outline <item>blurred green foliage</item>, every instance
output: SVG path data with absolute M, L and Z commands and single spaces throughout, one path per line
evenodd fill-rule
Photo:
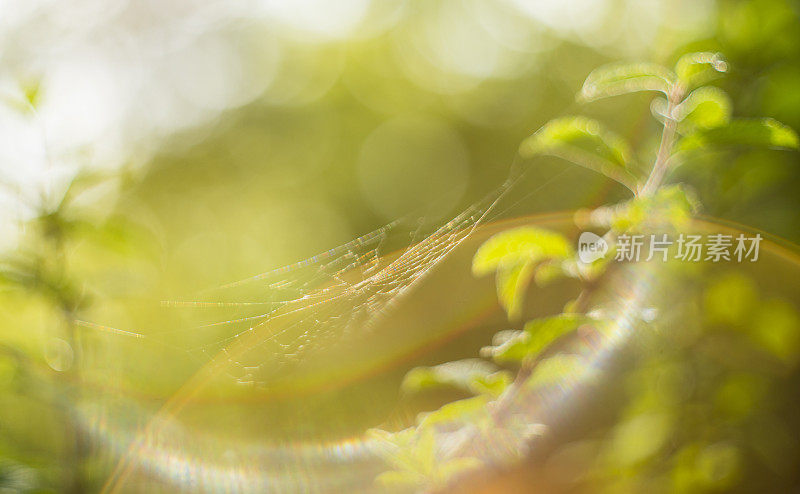
M 624 168 L 623 185 L 652 161 L 658 146 L 647 95 L 586 105 L 574 101 L 586 74 L 606 62 L 637 59 L 681 66 L 679 75 L 693 85 L 705 66 L 680 59 L 684 52 L 725 52 L 729 73 L 711 88 L 694 94 L 683 106 L 687 132 L 711 127 L 730 118 L 771 118 L 800 129 L 800 40 L 796 35 L 800 4 L 791 0 L 721 0 L 695 11 L 693 2 L 610 2 L 594 28 L 583 26 L 581 13 L 566 28 L 549 25 L 506 3 L 411 1 L 394 15 L 390 1 L 365 23 L 379 34 L 315 42 L 258 22 L 225 26 L 250 78 L 267 69 L 266 48 L 279 37 L 285 50 L 277 75 L 264 94 L 177 133 L 154 137 L 131 152 L 129 167 L 105 174 L 80 173 L 65 190 L 24 191 L 35 213 L 22 218 L 18 243 L 3 254 L 0 280 L 0 492 L 78 492 L 99 490 L 119 456 L 80 425 L 77 403 L 102 398 L 133 400 L 151 414 L 202 365 L 185 350 L 230 336 L 219 326 L 195 332 L 196 325 L 232 318 L 231 312 L 166 309 L 159 304 L 317 254 L 409 213 L 437 225 L 507 179 L 520 142 L 553 117 L 580 112 L 590 116 L 565 127 L 581 148 L 598 144 L 573 131 L 591 129 L 595 118 L 607 122 L 608 132 L 631 140 L 639 155 L 603 140 L 602 163 L 590 162 L 590 169 Z M 635 489 L 693 492 L 758 489 L 768 477 L 787 489 L 797 485 L 798 425 L 791 412 L 798 403 L 795 366 L 799 349 L 794 278 L 712 273 L 697 290 L 693 311 L 675 325 L 676 344 L 637 348 L 633 373 L 620 379 L 619 413 L 584 437 L 554 447 L 545 474 L 559 481 L 583 471 L 578 487 L 606 486 L 615 493 Z M 697 134 L 695 166 L 678 168 L 667 180 L 692 184 L 682 197 L 697 198 L 706 215 L 748 225 L 795 243 L 800 241 L 800 154 L 747 148 L 708 149 L 704 135 Z M 395 407 L 402 371 L 387 376 L 358 401 L 342 406 L 342 394 L 323 394 L 303 415 L 280 407 L 258 426 L 277 437 L 299 430 L 312 439 L 343 436 L 382 422 Z M 565 165 L 555 158 L 542 158 L 517 185 L 506 216 L 615 204 L 626 193 L 587 170 Z M 496 366 L 465 381 L 436 367 L 406 380 L 407 389 L 441 381 L 492 397 L 514 379 Z M 518 313 L 527 280 L 548 274 L 527 272 L 523 262 L 504 267 L 502 299 L 509 313 Z M 521 347 L 539 349 L 543 344 L 520 328 L 485 351 L 501 361 Z M 439 487 L 453 474 L 475 468 L 474 460 L 452 464 L 413 464 L 416 479 L 435 476 Z M 48 86 L 26 81 L 22 100 L 9 102 L 29 119 L 48 98 Z M 643 206 L 634 201 L 605 215 L 616 226 L 636 224 Z M 428 363 L 475 355 L 475 344 L 455 342 L 441 356 L 433 350 Z M 572 372 L 575 361 L 555 361 L 542 383 Z M 787 137 L 771 120 L 755 121 L 759 135 Z M 497 41 L 496 56 L 480 51 L 482 35 Z M 657 30 L 644 36 L 636 26 L 655 17 Z M 432 438 L 424 437 L 415 446 L 426 452 Z M 616 91 L 609 81 L 595 91 Z M 688 206 L 675 213 L 676 222 L 683 218 Z M 443 32 L 456 33 L 447 44 Z M 646 84 L 661 84 L 648 74 Z
M 620 380 L 630 381 L 624 401 L 610 406 L 619 415 L 613 424 L 600 425 L 588 463 L 572 467 L 578 480 L 562 479 L 557 489 L 591 492 L 708 492 L 736 490 L 750 484 L 783 490 L 797 480 L 783 472 L 764 477 L 742 459 L 743 452 L 759 448 L 756 440 L 740 438 L 750 417 L 767 398 L 767 378 L 758 363 L 766 352 L 771 359 L 772 380 L 794 370 L 800 336 L 800 314 L 787 302 L 757 308 L 759 295 L 750 278 L 736 272 L 704 286 L 713 276 L 711 263 L 699 264 L 693 273 L 674 266 L 681 254 L 665 252 L 660 267 L 641 267 L 651 260 L 656 235 L 652 235 L 650 258 L 624 254 L 622 239 L 654 232 L 684 235 L 696 203 L 688 197 L 682 186 L 663 186 L 663 178 L 677 166 L 697 166 L 688 150 L 727 146 L 757 146 L 798 150 L 800 142 L 795 131 L 773 120 L 730 120 L 730 103 L 724 90 L 701 85 L 729 68 L 720 54 L 706 52 L 682 55 L 673 71 L 657 64 L 617 64 L 596 68 L 585 81 L 580 97 L 591 100 L 645 91 L 661 92 L 667 100 L 655 100 L 654 115 L 663 125 L 658 152 L 640 176 L 620 174 L 629 167 L 631 151 L 624 139 L 604 130 L 599 122 L 579 116 L 551 120 L 521 144 L 522 156 L 552 155 L 586 167 L 626 186 L 634 195 L 632 200 L 575 215 L 578 224 L 602 229 L 603 237 L 588 233 L 617 259 L 599 263 L 600 255 L 587 260 L 573 250 L 567 238 L 555 231 L 523 226 L 496 234 L 483 243 L 473 258 L 473 272 L 478 276 L 496 272 L 497 295 L 511 322 L 520 318 L 529 284 L 546 285 L 551 279 L 533 276 L 541 268 L 581 280 L 581 293 L 558 314 L 528 321 L 521 330 L 503 330 L 493 335 L 493 345 L 482 349 L 480 356 L 494 360 L 500 367 L 475 358 L 414 369 L 405 376 L 404 389 L 415 393 L 437 387 L 454 387 L 475 397 L 445 404 L 436 411 L 419 415 L 416 424 L 395 433 L 373 431 L 380 442 L 390 445 L 383 453 L 390 470 L 375 480 L 390 489 L 439 490 L 455 483 L 455 490 L 474 489 L 471 476 L 536 454 L 537 442 L 525 432 L 532 427 L 547 434 L 574 394 L 586 393 L 596 377 L 593 367 L 607 364 L 607 353 L 630 354 L 629 368 L 607 378 L 607 386 L 617 386 Z M 732 373 L 704 351 L 699 337 L 690 342 L 673 340 L 684 324 L 737 326 L 752 336 L 743 347 L 737 336 L 716 335 L 716 345 L 738 347 L 735 353 L 743 367 Z M 670 386 L 699 386 L 712 398 L 712 408 L 653 397 L 651 369 L 667 365 L 679 381 Z M 704 322 L 692 321 L 691 301 L 705 293 Z M 707 370 L 705 376 L 688 376 L 687 362 L 697 359 L 688 348 Z M 741 420 L 718 434 L 714 430 L 730 411 Z M 435 466 L 468 460 L 469 468 L 444 473 Z M 767 310 L 773 324 L 754 324 L 750 314 Z M 516 486 L 516 492 L 534 492 L 540 488 L 535 482 Z M 578 427 L 598 427 L 598 422 L 588 415 Z M 503 441 L 501 431 L 508 430 L 517 441 Z M 562 440 L 556 432 L 550 448 L 558 449 Z M 496 448 L 507 453 L 498 464 Z M 589 400 L 586 407 L 598 406 L 601 399 Z M 491 378 L 493 386 L 481 386 Z

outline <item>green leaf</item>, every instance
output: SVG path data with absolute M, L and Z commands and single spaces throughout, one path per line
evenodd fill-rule
M 721 53 L 707 52 L 688 53 L 680 58 L 677 63 L 675 69 L 679 81 L 689 90 L 705 83 L 717 77 L 728 70 L 728 65 Z
M 528 262 L 535 263 L 547 259 L 563 259 L 569 257 L 573 254 L 573 248 L 563 235 L 549 230 L 529 226 L 525 226 L 504 231 L 493 236 L 480 247 L 473 258 L 472 271 L 477 276 L 483 276 L 496 270 L 502 265 L 508 266 Z
M 509 319 L 516 319 L 521 316 L 523 303 L 527 287 L 534 273 L 535 264 L 530 261 L 526 261 L 515 264 L 509 265 L 502 264 L 497 271 L 496 282 L 498 299 L 508 315 Z
M 493 236 L 480 247 L 474 256 L 472 268 L 475 275 L 480 276 L 495 271 L 498 297 L 501 304 L 512 319 L 520 316 L 526 289 L 534 273 L 537 263 L 548 260 L 560 260 L 570 257 L 573 253 L 572 247 L 564 236 L 548 230 L 527 226 L 505 231 Z
M 435 425 L 447 423 L 469 421 L 473 420 L 477 417 L 487 413 L 486 406 L 490 398 L 484 395 L 480 395 L 475 397 L 460 400 L 446 404 L 437 410 L 426 414 L 420 414 L 419 427 L 423 429 L 428 429 Z
M 596 322 L 587 316 L 579 314 L 562 314 L 552 317 L 532 320 L 525 325 L 524 330 L 510 337 L 498 345 L 483 348 L 480 353 L 484 356 L 489 357 L 500 363 L 520 363 L 526 360 L 534 360 L 552 344 L 563 336 L 575 330 L 582 325 L 591 322 Z
M 569 269 L 570 260 L 552 260 L 543 262 L 537 266 L 534 275 L 534 279 L 537 285 L 541 287 L 545 286 L 558 279 L 566 277 L 574 277 L 578 274 Z
M 401 386 L 404 392 L 417 392 L 422 390 L 440 387 L 451 386 L 470 392 L 475 392 L 475 382 L 480 379 L 484 380 L 498 371 L 497 367 L 490 363 L 477 358 L 471 358 L 445 363 L 431 367 L 417 367 L 407 373 Z
M 519 331 L 518 334 L 499 344 L 483 347 L 480 352 L 482 356 L 493 359 L 499 363 L 521 363 L 527 354 L 527 343 L 531 336 L 523 331 Z
M 526 386 L 534 388 L 563 384 L 568 380 L 586 377 L 589 370 L 587 363 L 583 357 L 577 355 L 563 354 L 559 354 L 541 361 L 534 370 L 530 378 L 526 381 Z
M 497 397 L 503 393 L 513 380 L 512 376 L 507 371 L 500 371 L 489 375 L 475 378 L 470 385 L 474 392 L 491 396 L 493 397 Z
M 676 151 L 683 152 L 714 146 L 728 145 L 737 146 L 761 146 L 773 148 L 798 149 L 799 140 L 794 130 L 771 118 L 762 119 L 739 119 L 731 121 L 728 125 L 709 129 L 704 129 L 687 136 L 678 143 Z
M 699 208 L 699 204 L 695 197 L 681 185 L 662 186 L 653 196 L 640 196 L 610 208 L 605 208 L 604 214 L 596 216 L 603 216 L 603 226 L 609 227 L 619 232 L 644 231 L 659 231 L 666 227 L 671 227 L 678 230 L 686 226 L 692 215 Z
M 675 79 L 675 75 L 666 68 L 660 65 L 651 63 L 619 63 L 600 67 L 591 72 L 585 81 L 578 98 L 587 101 L 591 101 L 607 97 L 642 91 L 656 91 L 668 94 L 671 86 Z
M 524 328 L 524 332 L 530 335 L 528 346 L 529 357 L 537 355 L 551 344 L 562 336 L 573 331 L 583 324 L 598 322 L 582 314 L 561 314 L 556 316 L 545 318 L 535 319 L 527 323 Z
M 700 203 L 694 194 L 679 184 L 662 187 L 651 199 L 651 214 L 649 223 L 657 228 L 666 223 L 676 230 L 681 230 L 686 228 L 692 217 L 700 208 Z
M 638 197 L 628 202 L 624 203 L 614 211 L 611 227 L 616 231 L 620 232 L 639 231 L 648 218 L 650 211 L 649 207 L 651 202 L 648 197 Z
M 720 127 L 729 123 L 731 118 L 732 107 L 730 99 L 726 93 L 720 89 L 713 87 L 701 87 L 692 92 L 681 104 L 676 107 L 672 116 L 681 123 L 680 130 L 684 133 L 698 129 L 707 129 Z
M 523 141 L 520 147 L 520 154 L 524 157 L 532 157 L 538 155 L 546 155 L 558 157 L 603 174 L 633 190 L 637 179 L 627 170 L 631 154 L 630 147 L 621 137 L 606 129 L 597 121 L 583 117 L 572 116 L 551 120 L 532 135 Z

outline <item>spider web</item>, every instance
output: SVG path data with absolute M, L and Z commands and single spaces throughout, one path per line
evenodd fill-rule
M 298 262 L 200 292 L 195 300 L 166 301 L 162 304 L 168 308 L 206 309 L 214 313 L 220 311 L 227 316 L 187 329 L 179 329 L 173 339 L 178 345 L 169 344 L 162 333 L 136 333 L 89 323 L 82 324 L 99 332 L 155 340 L 197 357 L 201 367 L 170 399 L 153 418 L 142 423 L 136 438 L 114 446 L 122 458 L 107 484 L 113 490 L 124 483 L 133 466 L 138 464 L 167 476 L 175 474 L 159 459 L 165 455 L 184 462 L 179 482 L 186 481 L 186 471 L 207 472 L 210 468 L 230 481 L 228 471 L 201 459 L 206 455 L 185 456 L 180 450 L 195 441 L 194 435 L 180 440 L 161 425 L 161 421 L 178 415 L 195 390 L 206 385 L 204 378 L 212 376 L 241 385 L 269 388 L 277 374 L 291 372 L 293 365 L 314 363 L 322 353 L 335 353 L 337 342 L 373 334 L 428 277 L 485 223 L 500 217 L 554 181 L 566 177 L 563 171 L 539 181 L 521 198 L 515 198 L 513 204 L 500 206 L 525 173 L 514 174 L 516 161 L 508 179 L 485 197 L 440 226 L 426 230 L 424 219 L 410 217 L 394 221 L 344 244 Z M 279 445 L 273 447 L 281 472 L 268 479 L 267 485 L 275 486 L 297 477 L 307 483 L 301 486 L 285 485 L 287 491 L 308 491 L 312 485 L 324 491 L 339 481 L 351 486 L 370 484 L 376 467 L 373 446 L 362 438 L 328 447 L 315 440 L 308 443 L 292 440 L 290 448 Z M 355 452 L 345 460 L 354 470 L 354 479 L 337 479 L 342 452 Z M 104 438 L 126 437 L 130 427 L 115 426 L 97 435 Z M 91 424 L 110 424 L 107 413 L 86 421 Z M 302 458 L 295 458 L 292 452 L 296 447 L 312 452 Z M 251 464 L 245 461 L 235 465 L 236 472 Z M 198 342 L 188 349 L 185 341 Z
M 412 243 L 398 255 L 381 255 L 388 233 L 399 225 L 394 222 L 335 249 L 284 268 L 223 286 L 222 290 L 236 288 L 245 283 L 263 283 L 273 295 L 291 293 L 299 296 L 286 300 L 273 300 L 268 310 L 262 313 L 227 321 L 230 326 L 245 324 L 245 328 L 237 331 L 212 346 L 226 345 L 221 350 L 240 384 L 263 386 L 275 371 L 280 372 L 284 366 L 301 362 L 307 355 L 328 347 L 336 341 L 354 336 L 363 337 L 369 335 L 384 317 L 389 317 L 396 306 L 470 235 L 503 196 L 508 185 L 504 185 L 479 202 L 471 206 L 417 242 L 413 242 L 413 237 L 419 236 L 420 226 L 412 231 Z M 286 278 L 293 271 L 302 271 L 311 268 L 309 274 Z M 206 352 L 212 349 L 205 347 L 200 350 Z
M 226 317 L 186 329 L 144 334 L 131 332 L 89 323 L 81 323 L 86 327 L 115 334 L 155 340 L 171 332 L 171 341 L 192 341 L 181 349 L 197 359 L 200 364 L 216 361 L 218 371 L 241 385 L 265 387 L 275 375 L 309 360 L 309 356 L 329 347 L 342 339 L 369 335 L 381 321 L 487 219 L 516 181 L 510 178 L 485 197 L 431 232 L 426 233 L 424 218 L 402 218 L 324 252 L 285 266 L 199 292 L 196 299 L 164 301 L 161 305 L 170 308 L 206 309 L 215 314 L 221 311 Z M 403 246 L 392 253 L 398 242 Z

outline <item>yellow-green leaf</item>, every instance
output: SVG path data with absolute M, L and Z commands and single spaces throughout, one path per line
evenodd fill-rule
M 455 387 L 470 392 L 475 392 L 474 384 L 477 379 L 485 379 L 498 371 L 497 367 L 486 361 L 475 358 L 470 358 L 441 364 L 431 367 L 416 367 L 407 373 L 402 384 L 402 389 L 406 392 L 417 392 L 426 389 L 447 386 Z
M 535 263 L 547 259 L 565 259 L 573 254 L 572 246 L 563 235 L 544 229 L 528 226 L 503 231 L 493 236 L 480 247 L 473 258 L 472 268 L 474 275 L 481 276 L 496 271 L 501 264 L 509 266 L 527 262 Z
M 728 70 L 728 65 L 721 53 L 711 52 L 697 52 L 687 54 L 681 57 L 676 64 L 675 70 L 679 80 L 688 90 L 703 84 L 725 72 Z
M 498 299 L 508 315 L 509 319 L 516 319 L 521 316 L 523 302 L 527 287 L 534 273 L 535 263 L 528 261 L 524 261 L 518 263 L 509 265 L 503 264 L 498 267 L 496 283 Z
M 491 396 L 496 397 L 503 393 L 513 380 L 512 376 L 507 371 L 499 371 L 492 374 L 475 378 L 471 383 L 470 386 L 474 392 Z
M 444 405 L 437 410 L 429 413 L 420 415 L 419 425 L 421 429 L 425 429 L 430 430 L 431 426 L 439 424 L 469 420 L 474 420 L 476 416 L 482 415 L 486 413 L 486 405 L 489 401 L 489 397 L 484 395 L 480 395 L 474 397 L 456 401 Z
M 730 122 L 732 107 L 730 99 L 726 93 L 719 88 L 711 87 L 701 87 L 692 92 L 681 104 L 676 107 L 672 116 L 681 123 L 680 129 L 683 133 L 697 129 L 708 129 L 723 126 Z
M 675 79 L 675 75 L 666 68 L 660 65 L 651 63 L 618 63 L 600 67 L 591 72 L 585 81 L 578 98 L 589 102 L 590 101 L 606 97 L 619 95 L 642 91 L 657 91 L 668 95 L 671 85 Z
M 737 119 L 724 126 L 700 130 L 683 138 L 678 144 L 677 150 L 682 152 L 714 146 L 726 145 L 731 146 L 760 146 L 772 148 L 798 149 L 799 142 L 798 135 L 790 128 L 771 118 L 762 119 Z
M 629 145 L 618 135 L 606 129 L 597 121 L 583 117 L 572 116 L 551 120 L 532 135 L 523 141 L 520 147 L 520 154 L 524 157 L 543 155 L 558 157 L 603 174 L 633 190 L 636 180 L 629 170 L 629 163 L 632 154 Z
M 665 227 L 680 229 L 686 226 L 692 215 L 699 208 L 699 204 L 695 197 L 681 185 L 669 185 L 661 188 L 652 196 L 641 196 L 620 204 L 608 210 L 607 215 L 607 225 L 619 232 L 653 230 L 659 231 Z
M 497 345 L 483 348 L 481 353 L 501 363 L 520 363 L 524 360 L 532 360 L 536 358 L 552 344 L 563 336 L 575 330 L 582 325 L 592 321 L 589 317 L 578 314 L 559 314 L 561 315 L 545 318 L 532 320 L 525 325 L 524 331 L 519 332 Z
M 577 355 L 563 354 L 559 354 L 541 361 L 536 367 L 531 376 L 526 383 L 527 386 L 534 388 L 562 384 L 569 380 L 574 380 L 591 376 L 592 373 L 586 362 L 585 358 Z

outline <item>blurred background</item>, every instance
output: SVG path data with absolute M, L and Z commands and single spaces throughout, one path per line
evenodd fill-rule
M 574 99 L 586 75 L 599 64 L 621 60 L 647 60 L 671 65 L 686 51 L 719 50 L 729 59 L 730 74 L 718 84 L 732 95 L 735 116 L 769 116 L 800 130 L 800 2 L 789 0 L 337 0 L 133 1 L 115 0 L 0 0 L 0 229 L 0 489 L 12 492 L 92 492 L 99 491 L 134 435 L 186 380 L 212 357 L 231 329 L 202 326 L 246 314 L 241 307 L 183 307 L 179 301 L 251 301 L 262 292 L 246 292 L 230 299 L 208 289 L 300 261 L 400 220 L 375 245 L 354 254 L 381 257 L 420 239 L 524 170 L 506 205 L 492 216 L 492 221 L 612 203 L 626 196 L 603 178 L 551 159 L 531 166 L 516 158 L 519 142 L 552 117 L 578 113 L 600 118 L 637 145 L 642 163 L 656 154 L 658 123 L 650 116 L 649 94 L 580 105 Z M 379 355 L 366 367 L 351 364 L 362 389 L 316 387 L 303 397 L 239 413 L 207 411 L 226 435 L 300 448 L 294 441 L 340 440 L 383 422 L 398 408 L 397 382 L 413 361 L 469 354 L 487 333 L 442 329 L 438 336 L 451 343 L 410 342 L 403 357 Z M 792 252 L 800 237 L 800 155 L 791 152 L 739 151 L 708 155 L 701 164 L 675 173 L 671 180 L 690 182 L 708 216 L 769 233 L 770 241 Z M 154 468 L 130 483 L 132 491 L 224 490 L 224 479 L 178 481 Z M 786 446 L 770 457 L 798 454 L 797 429 L 770 425 L 774 440 Z M 793 342 L 796 317 L 792 303 L 778 311 Z M 761 385 L 743 377 L 730 393 L 763 392 Z M 222 462 L 235 465 L 236 448 L 214 447 Z M 797 293 L 797 279 L 771 288 L 777 295 Z M 732 290 L 760 293 L 761 287 L 734 280 Z M 785 487 L 795 482 L 792 459 L 783 467 Z M 179 468 L 165 455 L 153 461 Z M 197 423 L 211 430 L 208 418 L 195 417 Z M 731 482 L 708 489 L 727 490 Z M 253 416 L 270 418 L 256 425 Z

